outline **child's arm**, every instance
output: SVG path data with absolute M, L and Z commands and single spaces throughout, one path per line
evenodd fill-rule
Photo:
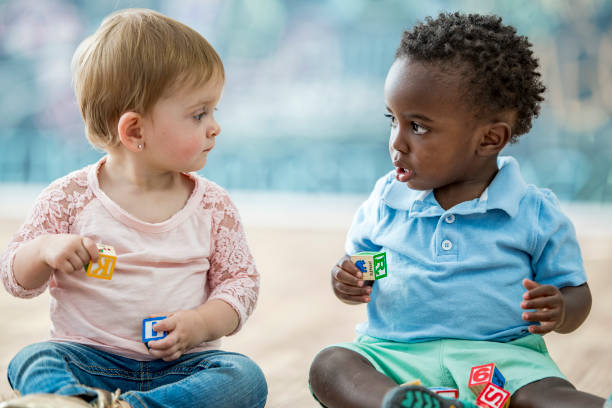
M 191 348 L 198 346 L 203 342 L 212 341 L 224 336 L 236 333 L 252 312 L 257 300 L 259 289 L 259 275 L 248 246 L 237 209 L 225 191 L 217 187 L 206 192 L 209 201 L 204 203 L 204 208 L 212 210 L 211 246 L 213 250 L 210 257 L 210 268 L 208 272 L 208 285 L 210 292 L 209 298 L 205 303 L 194 309 L 168 314 L 169 317 L 156 324 L 154 330 L 169 331 L 168 336 L 162 340 L 152 341 L 148 343 L 152 355 L 167 361 L 174 360 Z
M 338 299 L 347 304 L 358 304 L 370 302 L 370 294 L 372 290 L 372 286 L 361 279 L 362 275 L 361 271 L 352 263 L 349 256 L 345 254 L 331 270 L 331 282 L 334 293 Z
M 525 278 L 523 284 L 527 290 L 523 296 L 521 307 L 526 310 L 535 308 L 535 312 L 523 312 L 523 319 L 532 322 L 537 322 L 541 324 L 528 326 L 531 333 L 544 335 L 554 330 L 560 333 L 568 333 L 573 331 L 581 325 L 589 314 L 592 302 L 590 290 L 587 284 L 574 287 L 570 286 L 559 289 L 552 285 L 541 285 L 534 281 Z
M 69 273 L 82 269 L 92 258 L 95 262 L 98 257 L 97 246 L 91 239 L 70 234 L 45 234 L 21 245 L 16 252 L 13 267 L 14 278 L 20 286 L 27 290 L 38 288 L 46 282 L 54 270 Z
M 35 202 L 25 222 L 12 238 L 5 249 L 0 255 L 0 278 L 8 293 L 19 298 L 31 298 L 39 295 L 45 290 L 54 269 L 66 271 L 75 270 L 75 264 L 80 264 L 80 268 L 91 258 L 97 259 L 97 249 L 92 242 L 70 234 L 72 222 L 93 197 L 87 186 L 87 171 L 83 169 L 57 180 L 43 190 Z
M 168 361 L 174 361 L 190 349 L 199 345 L 204 342 L 209 342 L 227 335 L 235 331 L 239 322 L 239 316 L 231 306 L 222 300 L 214 299 L 192 310 L 185 310 L 168 314 L 167 318 L 154 325 L 153 329 L 158 332 L 165 331 L 169 333 L 164 339 L 148 342 L 149 352 L 156 357 Z

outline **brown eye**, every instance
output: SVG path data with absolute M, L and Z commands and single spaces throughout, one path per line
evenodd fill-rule
M 411 123 L 412 130 L 414 134 L 420 135 L 425 134 L 428 130 L 428 129 L 424 127 L 413 121 Z
M 391 123 L 391 127 L 394 127 L 396 123 L 396 118 L 391 114 L 387 113 L 383 115 L 388 118 L 389 118 Z

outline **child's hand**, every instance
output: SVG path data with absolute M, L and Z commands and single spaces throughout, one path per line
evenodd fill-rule
M 41 260 L 51 268 L 62 272 L 69 273 L 83 269 L 91 260 L 98 261 L 98 249 L 94 241 L 86 237 L 70 234 L 54 234 L 42 236 L 41 249 L 40 248 Z
M 361 279 L 362 273 L 351 261 L 349 256 L 343 256 L 333 268 L 331 272 L 332 282 L 332 287 L 335 294 L 340 300 L 346 303 L 353 304 L 366 303 L 370 301 L 370 294 L 372 290 L 371 283 L 367 283 Z
M 523 295 L 523 300 L 521 303 L 521 309 L 535 309 L 535 312 L 523 312 L 522 319 L 531 322 L 538 322 L 541 324 L 528 326 L 531 333 L 544 335 L 560 327 L 563 323 L 565 319 L 565 303 L 564 298 L 559 289 L 552 285 L 541 285 L 536 282 L 529 279 L 523 279 L 523 286 L 528 290 Z
M 167 314 L 167 318 L 155 324 L 152 329 L 158 332 L 169 332 L 165 338 L 148 342 L 149 351 L 152 355 L 165 361 L 172 361 L 177 359 L 187 351 L 192 348 L 200 344 L 206 336 L 203 332 L 206 328 L 197 312 L 193 310 L 184 310 Z M 151 315 L 150 317 L 164 316 L 163 315 Z

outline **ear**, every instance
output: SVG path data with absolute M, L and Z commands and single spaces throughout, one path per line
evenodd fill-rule
M 506 122 L 494 122 L 485 126 L 480 143 L 477 150 L 480 155 L 485 156 L 497 155 L 505 146 L 510 139 L 512 132 L 511 126 Z
M 129 111 L 122 114 L 119 119 L 117 127 L 118 134 L 121 142 L 127 149 L 133 152 L 137 152 L 144 148 L 144 139 L 142 130 L 143 122 L 142 116 L 138 113 L 131 111 Z

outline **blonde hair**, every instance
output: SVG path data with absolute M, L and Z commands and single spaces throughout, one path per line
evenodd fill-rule
M 181 86 L 191 85 L 200 86 L 212 79 L 224 81 L 225 75 L 222 61 L 214 49 L 199 33 L 183 24 L 152 10 L 142 9 L 126 9 L 114 13 L 106 17 L 96 32 L 81 43 L 75 52 L 71 66 L 75 93 L 86 128 L 87 139 L 95 146 L 102 148 L 116 146 L 120 143 L 117 131 L 117 123 L 123 112 L 132 111 L 145 115 L 160 98 Z

